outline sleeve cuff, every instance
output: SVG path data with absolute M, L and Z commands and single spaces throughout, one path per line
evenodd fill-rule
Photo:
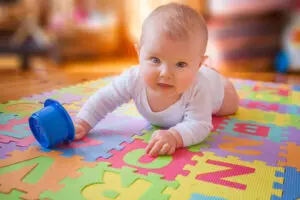
M 183 142 L 183 146 L 186 147 L 194 144 L 194 140 L 192 134 L 189 129 L 183 126 L 176 126 L 171 128 L 171 129 L 175 130 L 181 135 Z
M 99 121 L 97 118 L 93 117 L 93 114 L 85 110 L 81 110 L 77 115 L 76 117 L 77 117 L 85 121 L 93 128 Z

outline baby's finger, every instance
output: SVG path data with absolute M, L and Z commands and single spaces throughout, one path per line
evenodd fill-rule
M 160 150 L 163 145 L 163 143 L 159 141 L 158 142 L 157 141 L 151 150 L 150 153 L 151 156 L 157 156 Z
M 80 140 L 83 136 L 84 138 L 84 132 L 78 132 L 75 134 L 75 138 L 74 139 L 76 140 Z
M 166 153 L 169 155 L 173 155 L 171 154 L 175 153 L 176 148 L 173 146 L 172 146 L 168 149 L 170 150 Z
M 159 155 L 164 155 L 169 151 L 170 147 L 171 146 L 167 143 L 165 143 L 162 147 L 159 152 Z
M 157 139 L 152 139 L 147 146 L 145 151 L 147 155 L 148 154 L 149 154 L 150 151 L 157 141 Z

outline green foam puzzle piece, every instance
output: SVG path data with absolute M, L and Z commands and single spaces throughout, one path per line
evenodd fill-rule
M 49 157 L 48 157 L 43 156 L 28 160 L 27 160 L 11 165 L 6 166 L 1 168 L 0 173 L 0 175 L 21 169 L 25 167 L 26 166 L 35 166 L 34 170 L 32 170 L 25 178 L 24 176 L 22 180 L 23 182 L 32 183 L 37 183 L 40 179 L 53 163 L 54 161 L 54 159 Z
M 120 184 L 124 188 L 129 188 L 131 184 L 140 179 L 151 183 L 151 186 L 141 195 L 140 199 L 144 200 L 157 199 L 168 199 L 170 195 L 162 194 L 162 193 L 166 188 L 170 187 L 174 189 L 180 186 L 177 181 L 173 181 L 161 180 L 162 176 L 157 174 L 149 173 L 147 176 L 134 173 L 136 169 L 128 167 L 124 167 L 120 169 L 109 167 L 110 163 L 100 162 L 95 167 L 91 168 L 83 168 L 79 170 L 82 174 L 79 178 L 75 179 L 67 178 L 60 182 L 66 185 L 59 191 L 55 193 L 50 191 L 46 191 L 40 195 L 41 198 L 60 199 L 71 199 L 78 200 L 85 199 L 81 193 L 86 186 L 94 184 L 104 184 L 104 177 L 106 172 L 112 172 L 120 175 L 121 179 L 121 183 L 112 183 L 115 184 Z M 101 194 L 103 195 L 113 197 L 118 194 L 119 195 L 123 194 L 113 189 L 115 188 L 111 188 L 111 189 Z
M 248 99 L 256 101 L 277 102 L 277 103 L 286 104 L 291 104 L 291 100 L 290 98 L 286 96 L 282 96 L 271 94 L 267 91 L 261 91 L 257 92 L 252 92 L 247 96 L 247 100 Z
M 296 115 L 292 114 L 290 116 L 290 120 L 289 121 L 291 122 L 287 122 L 287 124 L 285 125 L 290 126 L 288 125 L 293 126 L 297 128 L 300 129 L 300 115 Z
M 102 195 L 108 198 L 115 199 L 119 194 L 120 193 L 112 190 L 107 190 L 105 191 L 101 194 L 104 194 Z
M 1 193 L 0 194 L 0 199 L 14 200 L 18 200 L 21 199 L 21 195 L 25 193 L 22 192 L 17 190 L 12 190 L 11 192 L 7 194 Z
M 142 157 L 145 153 L 145 150 L 143 149 L 136 149 L 136 150 L 128 152 L 124 157 L 123 159 L 125 162 L 126 163 L 130 165 L 148 169 L 157 169 L 161 167 L 162 166 L 166 166 L 173 161 L 171 156 L 160 156 L 158 157 L 153 161 L 149 163 L 143 163 L 138 161 L 138 159 Z
M 133 136 L 134 139 L 138 139 L 142 140 L 146 143 L 148 143 L 151 139 L 152 134 L 157 130 L 161 129 L 159 128 L 161 127 L 157 126 L 152 125 L 150 130 L 142 130 L 143 135 L 139 136 L 137 135 Z
M 90 184 L 95 183 L 103 183 L 102 181 L 102 177 L 99 177 L 99 173 L 103 175 L 105 167 L 107 166 L 107 163 L 99 163 L 96 167 L 92 168 L 91 168 L 87 171 L 81 176 L 77 179 L 76 180 L 69 178 L 67 178 L 61 181 L 61 183 L 65 184 L 65 187 L 58 191 L 59 192 L 54 193 L 50 191 L 46 191 L 40 195 L 41 198 L 60 199 L 84 200 L 85 199 L 82 195 L 81 192 L 84 187 Z M 78 171 L 84 172 L 84 168 Z
M 209 136 L 202 142 L 200 144 L 196 144 L 188 147 L 188 150 L 192 152 L 199 152 L 202 151 L 200 150 L 204 148 L 208 148 L 211 146 L 205 142 L 208 140 L 213 140 L 212 134 L 213 136 L 213 134 L 216 135 L 220 133 L 218 132 L 210 132 Z
M 39 110 L 43 107 L 43 104 L 42 104 L 38 102 L 25 100 L 19 100 L 17 101 L 9 101 L 9 102 L 4 104 L 0 104 L 0 111 L 1 113 L 10 114 L 15 114 L 19 116 L 20 117 L 30 116 L 33 113 Z

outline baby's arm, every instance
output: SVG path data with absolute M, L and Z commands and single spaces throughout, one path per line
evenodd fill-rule
M 76 132 L 75 138 L 79 139 L 85 136 L 100 120 L 104 118 L 107 114 L 123 104 L 129 102 L 132 97 L 132 90 L 135 84 L 136 77 L 136 72 L 134 68 L 131 68 L 119 76 L 113 79 L 113 81 L 106 86 L 100 89 L 88 99 L 77 115 L 75 121 L 74 119 L 74 124 Z
M 169 154 L 168 155 L 175 153 L 175 149 L 199 143 L 205 139 L 209 134 L 212 128 L 212 103 L 210 93 L 204 89 L 202 91 L 198 90 L 193 95 L 190 101 L 186 107 L 186 109 L 183 121 L 172 127 L 168 130 L 161 130 L 155 131 L 149 143 L 146 148 L 146 153 L 152 155 L 152 156 Z
M 178 133 L 182 138 L 183 146 L 190 146 L 202 142 L 209 134 L 213 127 L 212 122 L 212 101 L 210 92 L 205 89 L 196 92 L 198 93 L 194 95 L 189 103 L 186 108 L 183 121 L 172 127 L 169 129 Z

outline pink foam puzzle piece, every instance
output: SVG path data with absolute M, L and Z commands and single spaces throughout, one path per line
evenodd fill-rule
M 85 137 L 80 140 L 76 140 L 69 144 L 64 144 L 58 145 L 58 148 L 63 149 L 68 149 L 72 148 L 73 149 L 85 147 L 95 146 L 99 145 L 103 143 L 103 141 L 97 140 L 95 140 L 91 138 L 90 139 L 88 135 L 87 137 Z
M 8 121 L 8 123 L 4 124 L 0 124 L 0 135 L 4 135 L 17 138 L 23 138 L 31 135 L 31 132 L 29 128 L 28 121 L 28 117 L 24 117 L 20 119 L 13 119 Z
M 228 117 L 220 116 L 213 116 L 212 119 L 213 128 L 212 132 L 218 131 L 217 130 L 220 126 L 226 122 L 226 120 L 230 120 L 229 119 Z
M 32 145 L 36 141 L 33 135 L 27 136 L 29 137 L 21 138 L 17 138 L 4 135 L 0 135 L 0 143 L 4 143 L 15 142 L 17 146 L 24 147 Z
M 278 88 L 278 85 L 272 86 L 268 86 L 262 85 L 264 86 L 255 86 L 253 89 L 254 92 L 267 92 L 271 94 L 281 96 L 285 96 L 285 97 L 289 96 L 289 94 L 291 90 L 282 88 Z
M 97 161 L 101 161 L 108 162 L 112 163 L 112 167 L 119 168 L 126 166 L 132 167 L 137 169 L 136 173 L 147 175 L 150 172 L 162 175 L 165 179 L 170 181 L 175 180 L 176 176 L 180 174 L 184 176 L 188 175 L 189 172 L 183 169 L 186 164 L 193 165 L 197 163 L 191 158 L 196 155 L 203 156 L 203 152 L 190 152 L 187 148 L 183 148 L 177 149 L 175 153 L 171 156 L 164 156 L 152 157 L 145 154 L 145 149 L 148 144 L 141 140 L 137 139 L 131 143 L 127 144 L 123 144 L 125 148 L 121 151 L 113 150 L 109 152 L 113 154 L 113 156 L 107 159 L 102 158 L 98 158 Z
M 280 108 L 284 106 L 278 103 L 273 103 L 261 101 L 255 101 L 246 99 L 242 99 L 240 102 L 240 105 L 248 109 L 258 109 L 271 112 L 279 112 Z

